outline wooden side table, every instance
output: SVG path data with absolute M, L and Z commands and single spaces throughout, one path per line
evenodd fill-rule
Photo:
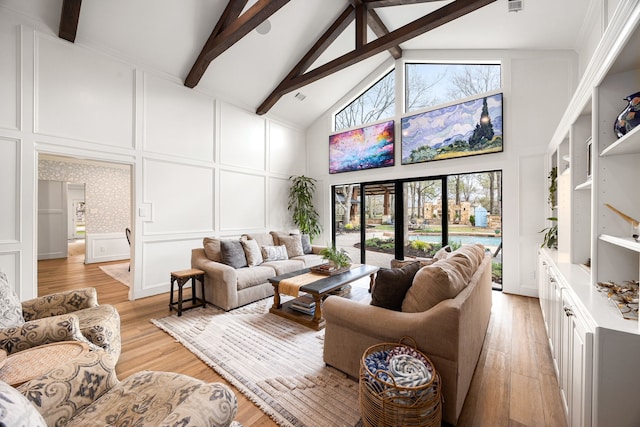
M 170 310 L 177 308 L 177 315 L 181 317 L 183 309 L 184 310 L 197 307 L 205 307 L 206 303 L 204 297 L 204 271 L 197 269 L 189 269 L 171 272 L 171 280 L 170 301 L 169 306 Z M 191 305 L 183 308 L 183 287 L 190 279 L 192 292 Z M 201 282 L 202 299 L 196 297 L 196 280 Z M 174 303 L 174 282 L 176 282 L 178 287 L 178 299 Z
M 63 341 L 35 347 L 12 354 L 6 357 L 5 363 L 0 369 L 0 379 L 12 386 L 16 387 L 30 380 L 45 374 L 51 370 L 66 362 L 89 352 L 89 347 L 86 343 L 74 341 Z

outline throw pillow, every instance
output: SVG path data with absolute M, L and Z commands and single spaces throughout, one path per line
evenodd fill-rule
M 220 245 L 220 239 L 207 237 L 203 239 L 203 245 L 205 254 L 207 258 L 213 261 L 221 262 Z
M 380 268 L 376 276 L 371 298 L 371 305 L 377 306 L 397 311 L 401 310 L 403 301 L 407 292 L 411 286 L 415 275 L 421 267 L 420 262 L 414 262 L 399 268 Z
M 244 250 L 242 245 L 240 241 L 225 240 L 221 240 L 220 244 L 221 262 L 230 266 L 237 269 L 238 268 L 247 267 L 247 262 Z
M 304 254 L 312 254 L 313 252 L 309 234 L 303 234 L 300 236 Z
M 285 246 L 289 258 L 304 255 L 303 248 L 300 235 L 293 235 L 289 236 L 279 236 L 280 244 Z
M 435 253 L 433 257 L 434 261 L 438 261 L 442 259 L 446 259 L 450 255 L 452 250 L 450 246 L 446 245 L 440 249 Z
M 263 260 L 262 253 L 257 241 L 252 239 L 243 239 L 241 241 L 245 254 L 247 263 L 249 267 L 256 266 L 262 264 Z
M 0 271 L 0 328 L 7 328 L 20 326 L 24 324 L 25 322 L 22 311 L 22 306 L 18 297 L 9 284 L 6 274 Z
M 261 248 L 263 259 L 265 262 L 268 261 L 287 260 L 288 258 L 286 247 L 284 245 L 278 246 L 269 246 L 263 245 Z
M 0 426 L 13 426 L 46 427 L 46 424 L 42 416 L 38 411 L 25 396 L 21 394 L 18 390 L 4 382 L 0 381 L 0 396 L 3 396 L 0 400 Z

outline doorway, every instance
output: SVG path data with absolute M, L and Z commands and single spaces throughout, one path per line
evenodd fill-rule
M 57 258 L 66 258 L 86 264 L 121 263 L 131 264 L 133 272 L 132 254 L 135 247 L 127 241 L 125 230 L 132 227 L 133 219 L 133 165 L 106 161 L 39 153 L 38 158 L 38 204 L 37 209 L 39 218 L 36 231 L 38 259 L 44 259 L 40 255 L 51 239 L 49 231 L 43 226 L 40 215 L 48 199 L 42 189 L 55 183 L 65 189 L 63 199 L 60 204 L 64 219 L 61 223 L 59 233 L 68 248 Z

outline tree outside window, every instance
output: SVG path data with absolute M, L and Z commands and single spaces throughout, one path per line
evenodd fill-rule
M 497 64 L 445 64 L 423 63 L 406 63 L 405 68 L 406 91 L 405 102 L 405 109 L 407 113 L 477 95 L 501 88 L 501 66 Z
M 346 129 L 371 123 L 394 116 L 395 112 L 395 80 L 394 69 L 383 77 L 352 102 L 334 116 L 334 121 L 335 131 Z

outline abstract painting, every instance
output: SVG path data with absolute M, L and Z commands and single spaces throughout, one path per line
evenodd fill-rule
M 394 121 L 389 121 L 377 124 L 332 135 L 329 138 L 329 170 L 330 174 L 343 172 L 385 167 L 394 165 Z
M 406 117 L 401 119 L 402 137 L 402 164 L 409 164 L 503 151 L 502 93 L 476 98 L 475 99 Z

